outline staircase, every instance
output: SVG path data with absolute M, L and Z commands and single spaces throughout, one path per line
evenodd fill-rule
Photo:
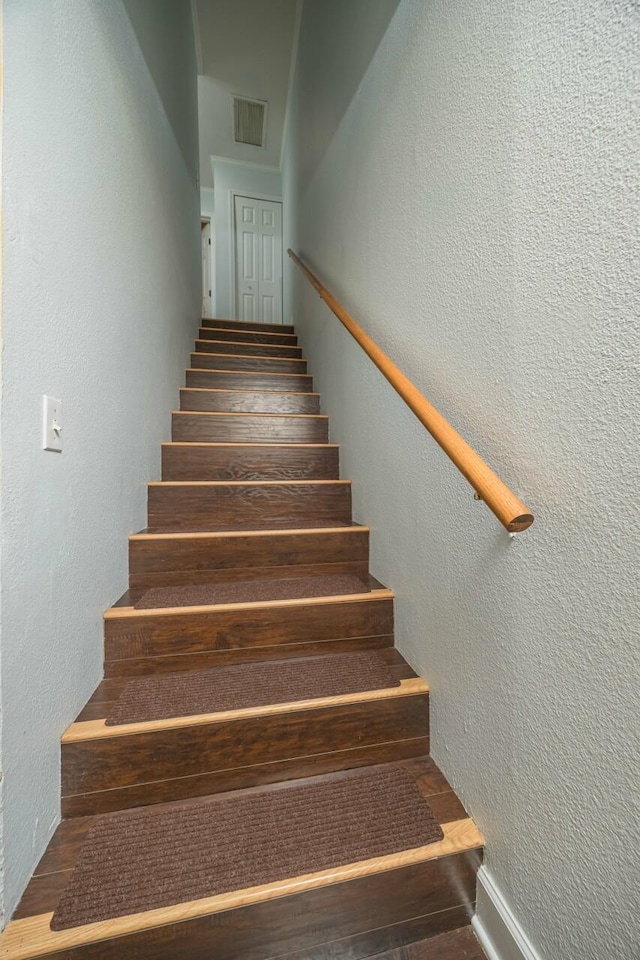
M 42 957 L 58 960 L 268 960 L 361 960 L 476 960 L 482 955 L 469 927 L 483 839 L 428 753 L 428 687 L 393 646 L 393 592 L 369 575 L 369 528 L 352 522 L 350 482 L 339 478 L 338 447 L 328 442 L 328 426 L 292 327 L 204 319 L 172 423 L 172 441 L 162 447 L 162 481 L 149 484 L 147 530 L 129 537 L 130 590 L 105 614 L 105 678 L 62 739 L 62 820 L 0 942 L 0 957 L 15 960 Z

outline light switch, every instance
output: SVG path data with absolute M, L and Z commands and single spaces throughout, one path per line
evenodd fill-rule
M 42 445 L 44 450 L 58 452 L 62 452 L 62 404 L 60 400 L 45 395 L 43 398 L 43 426 Z

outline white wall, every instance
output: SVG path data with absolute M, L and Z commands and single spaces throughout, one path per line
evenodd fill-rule
M 640 238 L 640 56 L 637 3 L 599 0 L 393 0 L 373 6 L 364 0 L 306 0 L 284 174 L 289 226 L 285 244 L 296 246 L 377 341 L 527 503 L 538 517 L 532 530 L 512 541 L 310 288 L 290 273 L 288 316 L 292 309 L 341 452 L 343 475 L 354 479 L 354 515 L 372 526 L 372 572 L 397 592 L 397 634 L 401 650 L 432 684 L 433 752 L 486 834 L 488 870 L 544 960 L 632 960 L 638 950 L 637 855 L 640 832 L 637 814 L 640 660 L 638 637 L 638 381 L 640 289 L 637 255 Z
M 5 909 L 9 916 L 59 817 L 59 739 L 101 678 L 103 610 L 127 588 L 127 533 L 145 526 L 146 481 L 159 476 L 159 443 L 169 435 L 170 417 L 198 321 L 200 293 L 196 75 L 189 7 L 178 0 L 4 0 L 3 238 L 2 497 L 2 734 Z M 64 452 L 57 454 L 40 451 L 41 396 L 45 392 L 63 400 Z
M 266 196 L 272 199 L 280 199 L 282 195 L 282 176 L 279 170 L 264 168 L 228 161 L 212 160 L 216 214 L 214 223 L 215 239 L 215 268 L 216 314 L 218 318 L 232 318 L 232 288 L 234 280 L 232 274 L 233 212 L 231 200 L 231 191 L 240 192 L 247 196 Z
M 215 193 L 213 188 L 201 188 L 200 193 L 200 211 L 202 217 L 213 219 L 215 211 Z

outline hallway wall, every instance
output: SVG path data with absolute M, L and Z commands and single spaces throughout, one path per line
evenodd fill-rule
M 284 170 L 286 245 L 295 247 L 347 308 L 537 515 L 533 529 L 512 541 L 401 401 L 293 267 L 287 269 L 285 322 L 293 315 L 341 452 L 342 475 L 353 479 L 355 517 L 372 527 L 372 572 L 397 592 L 397 635 L 401 650 L 431 684 L 433 752 L 487 837 L 486 870 L 544 960 L 630 960 L 638 954 L 637 849 L 640 831 L 634 811 L 638 776 L 640 645 L 638 638 L 637 572 L 640 555 L 637 497 L 639 312 L 640 170 L 640 59 L 638 7 L 634 2 L 522 0 L 306 0 Z
M 4 907 L 9 916 L 59 817 L 59 739 L 101 678 L 103 610 L 127 588 L 127 533 L 145 527 L 146 481 L 159 477 L 159 442 L 169 437 L 170 415 L 198 323 L 200 304 L 200 264 L 196 72 L 189 4 L 176 0 L 4 0 L 2 403 L 1 439 L 3 452 L 1 653 Z M 64 451 L 59 455 L 40 450 L 42 394 L 62 399 Z

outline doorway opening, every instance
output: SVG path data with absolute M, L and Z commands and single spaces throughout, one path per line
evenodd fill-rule
M 202 275 L 202 317 L 208 318 L 214 317 L 213 276 L 214 278 L 213 263 L 213 235 L 212 226 L 210 218 L 201 218 L 201 253 Z

